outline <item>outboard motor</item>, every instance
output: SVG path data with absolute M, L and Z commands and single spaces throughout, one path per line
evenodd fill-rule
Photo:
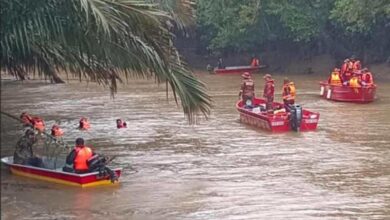
M 247 99 L 245 103 L 243 104 L 245 104 L 244 107 L 246 109 L 252 109 L 253 107 L 253 103 L 251 99 Z
M 290 105 L 290 125 L 292 130 L 297 131 L 299 132 L 302 120 L 302 113 L 303 115 L 302 107 L 299 105 Z
M 115 172 L 110 169 L 106 166 L 109 162 L 109 161 L 106 157 L 97 154 L 87 160 L 87 163 L 89 167 L 89 172 L 94 172 L 98 171 L 99 172 L 99 176 L 103 178 L 104 177 L 108 175 L 113 183 L 118 180 L 118 178 L 115 173 Z

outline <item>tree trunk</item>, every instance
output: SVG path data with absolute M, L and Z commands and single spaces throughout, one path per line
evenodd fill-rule
M 59 77 L 57 73 L 53 71 L 52 75 L 52 79 L 54 83 L 58 84 L 62 83 L 65 83 L 65 81 L 64 81 Z
M 24 73 L 17 71 L 16 72 L 16 73 L 18 77 L 21 81 L 24 81 L 26 78 Z

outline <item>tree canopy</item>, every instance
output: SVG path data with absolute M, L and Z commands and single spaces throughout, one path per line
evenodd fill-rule
M 270 44 L 285 42 L 299 45 L 323 52 L 322 49 L 335 54 L 339 50 L 348 51 L 352 53 L 368 54 L 383 60 L 390 56 L 390 2 L 385 0 L 298 0 L 294 1 L 284 0 L 277 1 L 267 0 L 198 0 L 197 23 L 203 44 L 213 51 L 250 51 L 265 47 Z

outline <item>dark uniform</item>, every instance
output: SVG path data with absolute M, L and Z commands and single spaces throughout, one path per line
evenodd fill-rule
M 17 164 L 29 165 L 41 167 L 43 166 L 42 160 L 34 155 L 32 147 L 36 142 L 35 134 L 33 130 L 28 129 L 25 133 L 25 135 L 19 139 L 16 145 L 15 151 L 14 154 L 14 163 Z
M 247 101 L 250 100 L 250 105 L 252 105 L 254 96 L 255 96 L 254 89 L 254 82 L 251 78 L 250 74 L 247 72 L 246 72 L 242 75 L 243 79 L 243 80 L 241 84 L 241 87 L 239 95 L 243 101 L 244 105 L 248 105 Z
M 263 96 L 266 100 L 266 108 L 267 112 L 272 113 L 273 111 L 274 92 L 274 80 L 272 80 L 271 75 L 267 74 L 264 76 L 265 82 L 264 90 L 263 92 Z

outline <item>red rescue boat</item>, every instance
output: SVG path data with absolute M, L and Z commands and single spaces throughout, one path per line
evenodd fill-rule
M 214 73 L 217 74 L 241 74 L 245 72 L 249 72 L 251 73 L 261 70 L 259 69 L 266 67 L 263 65 L 259 65 L 261 66 L 235 66 L 227 67 L 223 69 L 217 69 L 219 68 L 214 69 Z
M 324 98 L 330 100 L 345 102 L 366 103 L 374 101 L 376 94 L 376 87 L 378 87 L 374 84 L 370 86 L 365 86 L 358 88 L 352 88 L 348 86 L 332 85 L 331 85 L 326 82 L 320 82 L 321 87 L 320 90 L 320 95 Z
M 255 98 L 253 101 L 253 106 L 258 106 L 253 108 L 245 108 L 241 100 L 237 102 L 236 107 L 240 114 L 240 121 L 247 124 L 253 125 L 272 132 L 285 132 L 294 130 L 301 131 L 309 131 L 316 130 L 319 119 L 319 113 L 312 112 L 301 108 L 301 118 L 297 121 L 292 120 L 292 114 L 284 112 L 269 114 L 265 111 L 262 111 L 262 108 L 265 108 L 265 99 Z M 282 107 L 284 104 L 275 102 L 273 104 L 274 108 Z
M 43 168 L 30 166 L 26 165 L 16 164 L 13 163 L 13 157 L 5 157 L 1 159 L 4 164 L 10 168 L 11 173 L 22 176 L 51 182 L 74 186 L 83 187 L 89 187 L 103 185 L 115 185 L 119 182 L 112 183 L 109 176 L 100 176 L 98 172 L 93 172 L 84 174 L 80 174 L 65 172 L 62 171 L 62 167 L 65 162 L 63 161 L 58 161 L 48 160 L 47 158 L 43 158 L 44 163 L 47 168 Z M 121 174 L 122 168 L 115 168 L 117 169 L 112 169 L 116 174 L 119 179 Z

